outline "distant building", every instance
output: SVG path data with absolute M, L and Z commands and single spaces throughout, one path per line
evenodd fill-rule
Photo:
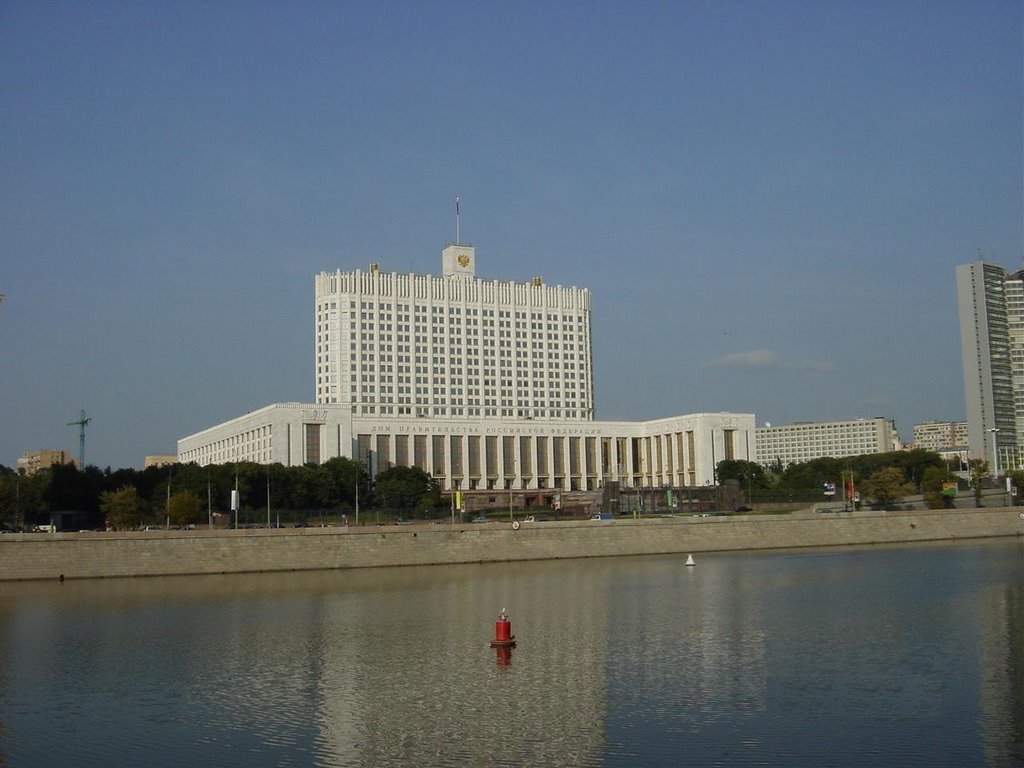
M 157 467 L 169 465 L 177 463 L 177 456 L 172 454 L 173 455 L 147 455 L 144 459 L 144 469 L 152 467 Z
M 966 421 L 950 422 L 929 421 L 913 425 L 913 447 L 938 453 L 968 450 L 968 427 Z
M 1017 462 L 1020 429 L 1024 424 L 1024 399 L 1018 408 L 1016 401 L 1024 397 L 1024 282 L 1019 272 L 1008 277 L 1002 266 L 982 261 L 956 266 L 956 277 L 962 353 L 966 416 L 970 457 L 983 459 L 1004 469 Z
M 1007 325 L 1010 347 L 1010 360 L 1014 407 L 1015 429 L 1015 443 L 1018 453 L 1024 445 L 1024 269 L 1008 274 L 1004 285 L 1007 307 Z M 1004 463 L 1001 456 L 1000 467 L 1009 466 L 1008 462 Z
M 41 470 L 59 464 L 70 464 L 77 467 L 79 462 L 66 451 L 55 449 L 44 449 L 25 452 L 17 461 L 17 472 L 27 475 L 32 475 Z
M 839 458 L 849 456 L 901 450 L 902 446 L 894 421 L 879 417 L 830 422 L 799 422 L 791 425 L 758 427 L 755 431 L 755 461 L 765 467 L 780 461 L 784 467 L 788 465 L 825 457 Z

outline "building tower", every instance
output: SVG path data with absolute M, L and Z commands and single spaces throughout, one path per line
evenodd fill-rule
M 1024 446 L 1024 270 L 1019 270 L 1007 275 L 1004 285 L 1006 300 L 1011 374 L 1014 403 L 1015 424 L 1016 428 L 1015 435 L 1017 448 Z M 1002 454 L 1000 456 L 1000 467 L 1004 467 Z
M 1011 362 L 1011 340 L 1008 310 L 1006 272 L 1001 266 L 982 261 L 957 266 L 956 272 L 963 366 L 966 420 L 968 427 L 970 457 L 988 459 L 991 469 L 1007 470 L 1016 459 L 1017 437 L 1014 398 L 1014 386 Z
M 588 421 L 594 418 L 590 291 L 586 289 L 545 285 L 539 276 L 525 282 L 478 279 L 474 246 L 454 242 L 443 249 L 441 276 L 382 271 L 375 262 L 367 270 L 320 272 L 315 282 L 316 403 L 351 405 L 354 415 L 387 418 L 512 419 Z

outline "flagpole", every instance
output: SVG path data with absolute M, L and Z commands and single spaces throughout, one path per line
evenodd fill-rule
M 460 199 L 458 195 L 455 200 L 456 218 L 456 244 L 460 244 Z

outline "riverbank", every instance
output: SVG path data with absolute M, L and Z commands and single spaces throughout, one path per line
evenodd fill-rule
M 1024 520 L 1018 507 L 960 510 L 835 513 L 795 513 L 787 515 L 594 520 L 512 524 L 508 521 L 482 524 L 449 524 L 265 530 L 106 532 L 7 535 L 0 537 L 0 581 L 98 578 L 358 568 L 679 553 L 819 547 L 1024 536 Z

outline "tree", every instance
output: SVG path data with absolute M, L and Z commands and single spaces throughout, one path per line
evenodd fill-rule
M 436 507 L 440 501 L 440 490 L 435 480 L 422 470 L 416 467 L 392 467 L 378 474 L 375 480 L 374 494 L 377 506 L 391 509 L 410 510 L 419 507 Z
M 199 516 L 201 505 L 199 497 L 190 490 L 184 490 L 171 495 L 168 504 L 167 515 L 171 524 L 178 526 L 185 526 L 196 522 Z
M 362 499 L 366 499 L 368 495 L 368 490 L 366 486 L 366 474 L 358 462 L 344 457 L 334 457 L 321 464 L 318 470 L 328 478 L 332 505 L 345 504 L 349 506 L 354 506 L 357 483 L 359 486 L 359 493 Z
M 52 475 L 49 467 L 30 475 L 20 474 L 0 476 L 0 519 L 6 519 L 17 527 L 30 529 L 32 525 L 49 521 L 50 507 L 47 500 Z
M 754 462 L 742 460 L 723 460 L 718 463 L 716 471 L 719 484 L 723 484 L 730 479 L 738 481 L 742 489 L 753 488 L 765 488 L 770 486 L 767 474 L 762 466 Z
M 81 471 L 72 464 L 55 464 L 50 468 L 51 480 L 46 495 L 51 511 L 73 511 L 84 513 L 95 521 L 98 516 L 98 497 L 104 485 L 104 479 L 100 470 L 92 465 Z
M 922 492 L 926 505 L 931 509 L 939 509 L 953 506 L 953 496 L 945 494 L 945 487 L 947 483 L 957 484 L 957 476 L 946 468 L 928 467 L 924 471 L 922 481 Z
M 136 486 L 126 485 L 116 491 L 103 492 L 100 497 L 100 509 L 106 519 L 108 526 L 115 530 L 128 530 L 136 528 L 141 520 L 141 505 Z
M 788 490 L 820 490 L 825 482 L 837 482 L 848 464 L 848 460 L 842 460 L 829 457 L 823 457 L 805 462 L 789 465 L 779 480 L 778 488 Z
M 874 499 L 876 503 L 883 506 L 890 504 L 903 496 L 908 495 L 914 492 L 914 486 L 906 482 L 903 471 L 897 467 L 886 467 L 879 470 L 862 482 L 861 486 L 867 495 Z
M 16 525 L 20 524 L 18 517 L 20 502 L 20 490 L 19 485 L 20 479 L 14 474 L 0 471 L 0 524 L 7 524 Z M 0 465 L 0 470 L 7 469 Z
M 333 507 L 335 500 L 332 491 L 332 484 L 330 476 L 326 473 L 321 471 L 319 466 L 308 464 L 304 466 L 293 468 L 294 475 L 293 492 L 293 503 L 297 509 L 323 509 Z
M 984 479 L 989 473 L 989 467 L 988 462 L 980 459 L 971 459 L 969 462 L 970 484 L 974 492 L 976 507 L 982 507 L 982 491 Z

